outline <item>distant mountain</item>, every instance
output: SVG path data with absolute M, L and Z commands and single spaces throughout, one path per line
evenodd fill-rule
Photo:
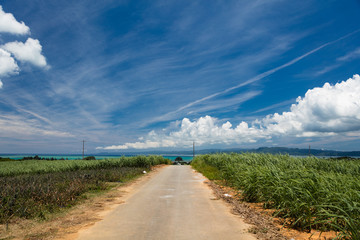
M 305 156 L 309 155 L 309 149 L 290 148 L 282 147 L 262 147 L 255 149 L 242 149 L 238 148 L 224 149 L 204 149 L 196 150 L 195 153 L 198 154 L 224 153 L 232 153 L 230 152 L 238 153 L 249 152 L 260 153 L 283 154 L 296 155 L 301 156 Z M 94 154 L 97 155 L 113 155 L 111 156 L 118 155 L 142 155 L 140 154 L 149 155 L 149 154 L 156 155 L 192 155 L 194 151 L 184 151 L 178 150 L 180 151 L 145 151 L 123 152 L 124 153 L 118 152 L 105 152 Z M 343 151 L 327 150 L 311 149 L 310 154 L 314 156 L 350 156 L 348 157 L 356 156 L 360 156 L 360 151 Z
M 309 149 L 290 148 L 282 147 L 262 147 L 255 150 L 248 150 L 251 152 L 265 153 L 278 154 L 300 155 L 299 156 L 309 155 Z M 317 156 L 360 156 L 360 151 L 343 151 L 327 150 L 311 149 L 310 151 L 310 155 Z

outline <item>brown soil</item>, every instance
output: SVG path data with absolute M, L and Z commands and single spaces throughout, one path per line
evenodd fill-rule
M 240 196 L 241 192 L 235 190 L 229 187 L 225 187 L 220 182 L 219 184 L 212 181 L 205 182 L 212 188 L 218 200 L 221 199 L 228 203 L 231 207 L 233 214 L 241 216 L 246 223 L 253 225 L 253 227 L 249 229 L 249 232 L 256 234 L 258 239 L 267 240 L 285 240 L 289 239 L 298 240 L 330 240 L 336 237 L 336 232 L 326 232 L 312 231 L 311 233 L 298 231 L 284 226 L 284 219 L 280 219 L 272 217 L 273 210 L 262 209 L 262 203 L 246 203 L 240 200 Z
M 81 229 L 90 227 L 98 221 L 102 220 L 105 215 L 117 206 L 125 202 L 127 198 L 128 193 L 147 180 L 160 168 L 166 167 L 165 165 L 153 167 L 152 171 L 141 177 L 133 180 L 125 184 L 118 184 L 109 191 L 99 195 L 90 197 L 81 203 L 62 213 L 54 214 L 45 221 L 14 219 L 9 225 L 7 230 L 5 225 L 0 225 L 0 239 L 5 240 L 21 239 L 34 240 L 39 240 L 58 239 L 67 240 L 76 238 L 77 232 Z

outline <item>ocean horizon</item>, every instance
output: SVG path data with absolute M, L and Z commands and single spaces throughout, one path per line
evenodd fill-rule
M 59 160 L 61 159 L 70 160 L 81 160 L 82 158 L 82 154 L 69 154 L 65 155 L 59 154 L 0 154 L 0 157 L 4 158 L 8 158 L 16 160 L 24 159 L 22 158 L 27 157 L 33 157 L 37 155 L 41 158 L 47 158 L 51 159 L 51 158 Z M 143 155 L 158 155 L 162 156 L 171 160 L 175 160 L 177 158 L 175 157 L 180 157 L 185 161 L 190 161 L 194 158 L 193 157 L 192 155 L 173 155 L 151 154 L 137 154 L 107 155 L 85 154 L 84 157 L 93 156 L 98 160 L 104 159 L 119 158 L 123 156 L 127 157 Z

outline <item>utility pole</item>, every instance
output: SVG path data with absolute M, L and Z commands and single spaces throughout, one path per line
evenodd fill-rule
M 311 156 L 311 147 L 309 143 L 309 156 Z
M 82 156 L 83 161 L 84 159 L 84 148 L 85 140 L 82 141 L 83 143 Z
M 193 161 L 195 157 L 195 141 L 193 141 Z

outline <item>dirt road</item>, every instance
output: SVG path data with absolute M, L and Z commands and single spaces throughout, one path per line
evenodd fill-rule
M 231 214 L 225 203 L 220 200 L 215 200 L 211 190 L 204 182 L 205 178 L 200 174 L 196 172 L 189 166 L 169 166 L 161 170 L 126 199 L 125 203 L 119 206 L 104 217 L 104 219 L 98 222 L 93 226 L 79 232 L 78 239 L 82 240 L 103 239 L 124 239 L 139 240 L 144 239 L 149 240 L 154 239 L 158 240 L 173 239 L 177 240 L 186 239 L 195 239 L 199 240 L 204 239 L 210 240 L 221 239 L 253 240 L 257 239 L 247 232 L 248 225 L 244 224 L 240 218 Z

